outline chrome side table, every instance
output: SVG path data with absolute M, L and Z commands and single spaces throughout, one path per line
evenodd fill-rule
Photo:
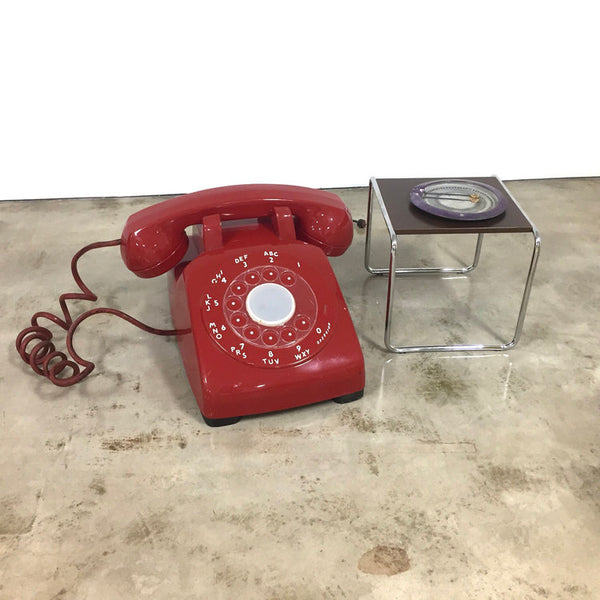
M 372 177 L 369 184 L 367 224 L 365 250 L 365 268 L 372 274 L 388 276 L 384 342 L 390 352 L 403 353 L 429 351 L 443 352 L 456 351 L 503 351 L 514 347 L 520 339 L 531 289 L 540 251 L 541 239 L 539 232 L 500 179 L 496 177 L 469 177 L 470 180 L 502 189 L 508 197 L 506 209 L 502 215 L 489 219 L 478 221 L 450 220 L 428 214 L 412 205 L 410 201 L 410 192 L 415 186 L 425 184 L 435 178 L 421 179 L 380 179 Z M 394 292 L 396 276 L 411 274 L 468 274 L 478 266 L 484 233 L 524 233 L 531 232 L 533 239 L 533 249 L 513 338 L 501 344 L 464 344 L 419 346 L 399 345 L 392 343 L 391 334 L 393 315 Z M 396 267 L 399 236 L 406 235 L 460 234 L 478 234 L 472 264 L 465 267 Z M 374 268 L 371 264 L 371 253 L 373 212 L 376 205 L 381 211 L 389 237 L 389 268 Z

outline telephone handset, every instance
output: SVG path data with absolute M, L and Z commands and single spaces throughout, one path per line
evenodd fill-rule
M 351 215 L 338 196 L 329 192 L 288 185 L 239 185 L 205 190 L 173 198 L 142 210 L 128 218 L 122 236 L 122 256 L 128 268 L 141 277 L 152 277 L 165 273 L 175 266 L 186 252 L 188 244 L 185 228 L 202 222 L 203 217 L 217 213 L 222 221 L 269 217 L 277 207 L 288 207 L 294 215 L 297 234 L 299 239 L 317 246 L 330 256 L 342 255 L 352 242 L 353 230 Z
M 339 256 L 352 242 L 353 228 L 351 214 L 338 196 L 326 191 L 288 185 L 239 185 L 212 189 L 175 197 L 144 209 L 128 217 L 120 240 L 91 245 L 74 256 L 72 271 L 83 294 L 66 294 L 61 297 L 64 320 L 48 313 L 35 313 L 31 325 L 17 337 L 17 348 L 26 362 L 58 385 L 68 385 L 58 376 L 67 365 L 75 371 L 69 384 L 79 380 L 93 370 L 93 364 L 81 358 L 73 351 L 71 337 L 78 324 L 93 312 L 111 312 L 144 329 L 164 335 L 177 334 L 181 355 L 191 386 L 205 421 L 210 425 L 224 425 L 238 421 L 242 416 L 270 412 L 332 399 L 343 403 L 362 397 L 365 377 L 363 356 L 345 301 L 326 256 Z M 114 309 L 94 309 L 73 320 L 66 309 L 65 298 L 96 298 L 81 281 L 76 269 L 76 259 L 88 249 L 101 245 L 120 245 L 125 265 L 141 278 L 154 277 L 168 272 L 170 306 L 174 330 L 155 330 Z M 68 331 L 67 345 L 73 361 L 56 351 L 37 321 L 41 317 L 52 320 Z M 29 353 L 26 346 L 36 337 L 43 340 Z M 185 228 L 194 228 L 189 239 Z

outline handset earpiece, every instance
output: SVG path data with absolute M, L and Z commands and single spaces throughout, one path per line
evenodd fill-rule
M 319 247 L 328 256 L 341 256 L 352 243 L 353 235 L 352 217 L 348 209 L 337 196 L 331 194 L 327 196 L 323 196 L 318 203 L 298 203 L 292 207 L 297 223 L 296 229 L 299 239 Z
M 126 266 L 139 277 L 144 278 L 155 277 L 165 273 L 177 265 L 186 253 L 188 246 L 188 238 L 184 229 L 172 224 L 152 225 L 136 229 L 135 224 L 128 221 L 125 226 L 121 240 L 121 255 Z

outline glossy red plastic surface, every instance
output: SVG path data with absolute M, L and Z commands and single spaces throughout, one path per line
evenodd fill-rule
M 347 307 L 328 260 L 322 250 L 315 246 L 290 238 L 289 211 L 277 210 L 278 216 L 271 215 L 254 223 L 222 228 L 223 248 L 214 248 L 214 222 L 210 220 L 208 230 L 212 249 L 201 253 L 194 258 L 188 253 L 189 262 L 180 265 L 169 274 L 170 297 L 173 322 L 177 329 L 191 331 L 178 337 L 182 357 L 191 386 L 203 415 L 209 419 L 224 419 L 285 409 L 354 394 L 363 390 L 365 378 L 363 355 Z M 246 308 L 246 301 L 251 290 L 265 283 L 274 283 L 287 289 L 295 299 L 294 313 L 285 323 L 275 326 L 266 326 L 252 320 Z M 332 248 L 341 248 L 337 238 Z
M 339 197 L 329 192 L 296 186 L 280 185 L 240 185 L 210 189 L 176 197 L 139 211 L 129 218 L 123 231 L 121 251 L 124 261 L 128 268 L 141 277 L 152 277 L 165 273 L 175 266 L 185 255 L 188 245 L 185 228 L 201 222 L 206 215 L 217 214 L 224 221 L 261 217 L 272 217 L 274 208 L 289 208 L 294 216 L 296 234 L 299 239 L 317 246 L 328 256 L 341 255 L 351 243 L 353 232 L 351 215 Z

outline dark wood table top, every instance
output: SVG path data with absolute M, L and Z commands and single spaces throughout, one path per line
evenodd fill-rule
M 508 195 L 506 209 L 502 215 L 489 219 L 476 221 L 452 220 L 430 214 L 414 206 L 410 201 L 410 191 L 414 186 L 438 179 L 444 179 L 443 177 L 435 178 L 422 178 L 376 179 L 386 209 L 395 232 L 400 235 L 425 234 L 478 233 L 505 233 L 532 232 L 533 228 L 517 204 Z M 503 190 L 500 180 L 495 177 L 460 177 L 459 179 L 468 179 L 493 186 Z

